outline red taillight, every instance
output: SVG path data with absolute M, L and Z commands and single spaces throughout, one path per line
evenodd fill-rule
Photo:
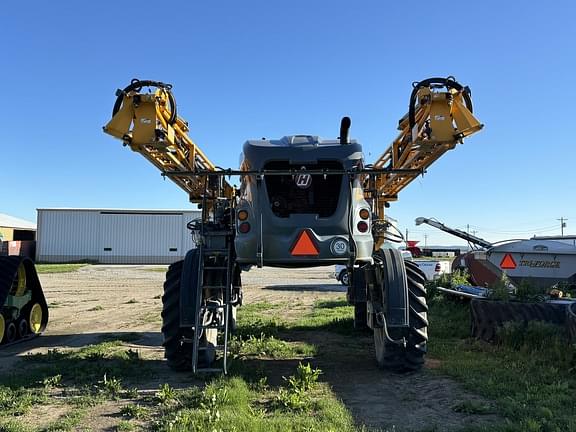
M 435 267 L 435 272 L 440 272 L 441 270 L 441 266 L 438 262 Z
M 250 225 L 248 222 L 244 222 L 239 225 L 239 232 L 242 233 L 248 233 L 250 230 Z
M 367 223 L 363 221 L 359 221 L 357 225 L 357 228 L 359 232 L 363 233 L 367 232 L 369 227 Z

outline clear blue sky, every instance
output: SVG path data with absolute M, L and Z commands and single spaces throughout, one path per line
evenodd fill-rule
M 116 88 L 125 86 L 134 77 L 172 82 L 181 115 L 190 122 L 192 136 L 214 162 L 223 167 L 236 167 L 244 139 L 304 133 L 336 138 L 341 115 L 352 116 L 352 136 L 363 143 L 367 162 L 373 161 L 395 137 L 397 121 L 406 111 L 412 82 L 432 76 L 452 75 L 472 89 L 475 112 L 486 128 L 433 165 L 426 176 L 407 187 L 389 211 L 414 238 L 433 244 L 459 242 L 431 228 L 413 226 L 415 216 L 435 217 L 449 225 L 474 229 L 489 240 L 559 233 L 559 216 L 568 217 L 568 233 L 576 233 L 574 83 L 576 64 L 576 5 L 572 2 L 454 2 L 436 7 L 431 2 L 345 1 L 243 1 L 198 2 L 64 1 L 5 1 L 0 11 L 0 80 L 3 98 L 0 107 L 0 212 L 35 221 L 38 207 L 187 208 L 187 195 L 160 175 L 143 159 L 100 131 L 109 118 Z

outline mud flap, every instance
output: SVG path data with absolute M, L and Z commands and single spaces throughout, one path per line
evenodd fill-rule
M 394 249 L 386 249 L 377 251 L 374 255 L 375 266 L 366 266 L 365 277 L 369 287 L 371 300 L 368 305 L 368 324 L 370 328 L 382 328 L 381 318 L 378 318 L 379 314 L 383 313 L 386 320 L 387 327 L 392 328 L 409 328 L 409 302 L 408 285 L 404 261 L 399 251 Z

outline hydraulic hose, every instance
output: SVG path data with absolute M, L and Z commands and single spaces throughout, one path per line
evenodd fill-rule
M 118 90 L 116 93 L 117 97 L 113 109 L 112 116 L 116 115 L 120 108 L 121 107 L 124 95 L 132 91 L 140 91 L 142 87 L 152 87 L 161 88 L 165 90 L 168 96 L 171 114 L 168 123 L 173 124 L 175 123 L 177 116 L 177 108 L 175 99 L 171 90 L 173 85 L 157 81 L 133 79 L 130 84 L 122 90 Z
M 453 77 L 442 78 L 434 77 L 436 78 L 431 78 L 415 83 L 410 97 L 409 108 L 409 125 L 411 130 L 416 123 L 415 116 L 417 94 L 420 89 L 424 87 L 429 87 L 433 85 L 438 85 L 446 87 L 448 89 L 454 89 L 462 93 L 466 107 L 472 114 L 473 110 L 472 102 L 470 96 L 470 89 L 459 84 Z

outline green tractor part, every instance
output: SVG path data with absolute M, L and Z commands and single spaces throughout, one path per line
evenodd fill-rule
M 40 334 L 45 330 L 48 320 L 48 308 L 34 264 L 29 258 L 16 256 L 0 257 L 0 346 L 31 338 Z

